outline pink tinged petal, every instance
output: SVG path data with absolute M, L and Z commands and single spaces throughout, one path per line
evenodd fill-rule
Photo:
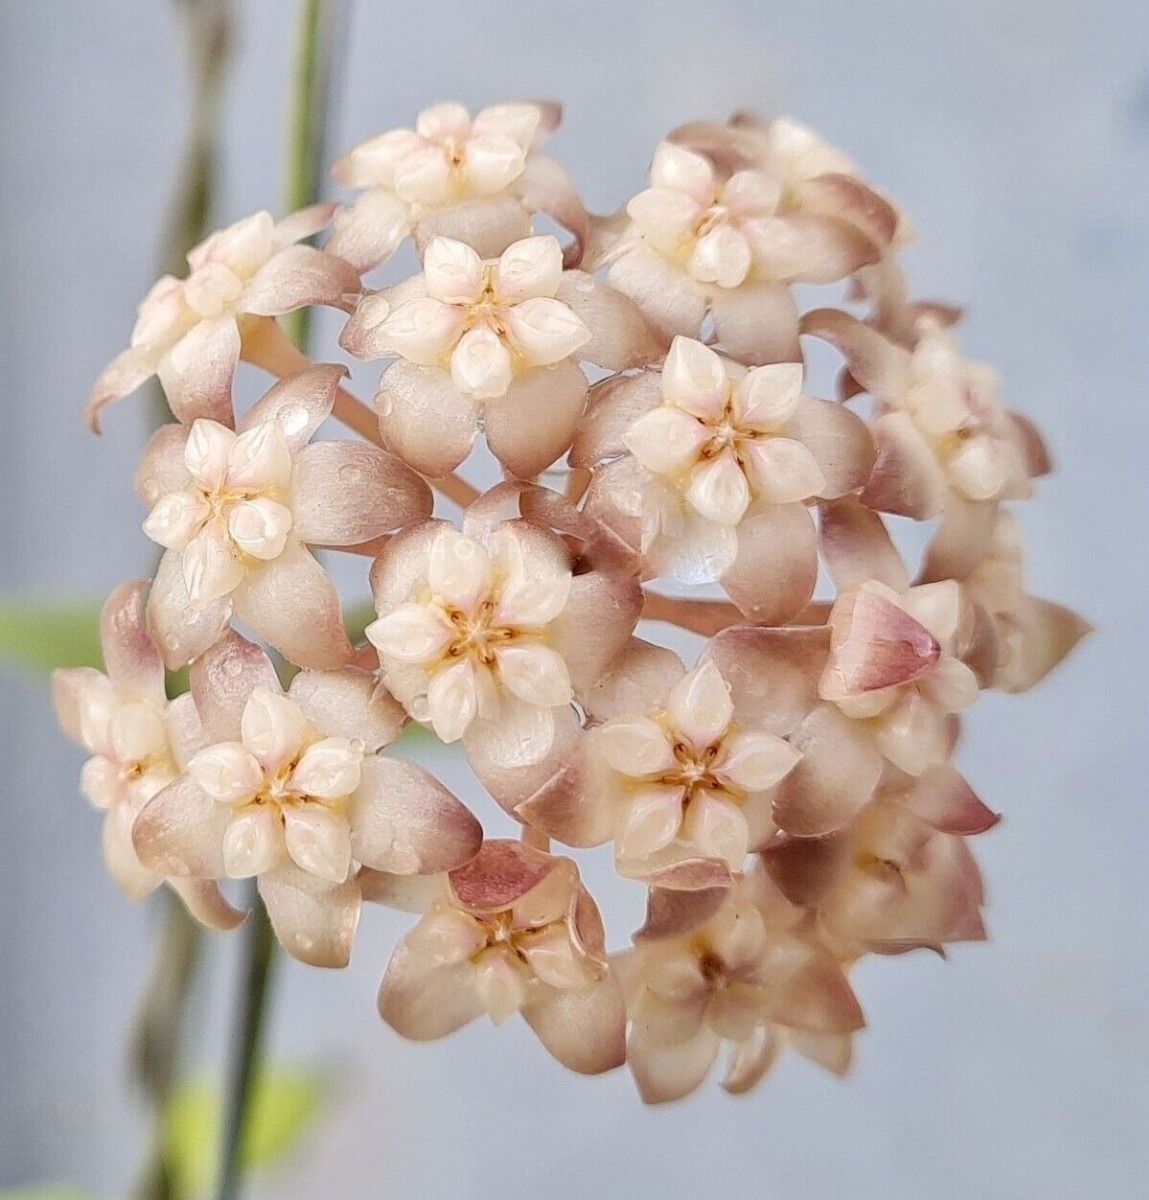
M 137 817 L 133 829 L 133 842 L 141 863 L 164 877 L 193 877 L 217 880 L 225 875 L 222 849 L 225 832 L 232 815 L 228 806 L 218 804 L 186 774 L 163 789 L 145 805 Z
M 148 586 L 144 581 L 122 584 L 112 592 L 102 608 L 100 622 L 100 637 L 105 667 L 110 678 L 120 693 L 137 699 L 162 703 L 165 698 L 163 658 L 146 628 L 145 603 Z
M 183 491 L 160 496 L 143 525 L 143 531 L 153 541 L 167 549 L 183 550 L 211 515 L 210 508 L 199 492 Z
M 818 836 L 839 829 L 856 814 L 871 796 L 882 773 L 882 760 L 866 733 L 832 707 L 824 705 L 815 709 L 790 735 L 790 743 L 803 756 L 780 784 L 774 803 L 774 819 L 781 829 L 800 837 Z
M 741 730 L 733 733 L 723 741 L 721 757 L 714 769 L 715 776 L 722 782 L 744 793 L 760 792 L 772 788 L 791 771 L 800 758 L 799 752 L 787 742 L 773 734 L 754 730 Z
M 329 811 L 317 806 L 308 806 L 301 808 L 295 807 L 284 809 L 284 838 L 288 854 L 300 869 L 320 879 L 339 884 L 347 880 L 351 862 L 351 842 L 347 818 L 341 814 Z
M 422 366 L 435 366 L 448 354 L 460 339 L 466 319 L 466 309 L 429 296 L 401 304 L 374 330 L 368 346 L 371 358 L 394 354 Z
M 400 360 L 386 370 L 381 379 L 375 401 L 380 417 L 380 426 L 388 446 L 411 466 L 429 477 L 436 478 L 449 474 L 469 455 L 477 430 L 477 410 L 473 399 L 462 395 L 446 372 L 435 369 L 424 369 Z
M 800 362 L 774 364 L 753 368 L 739 381 L 734 390 L 734 414 L 740 426 L 768 432 L 781 431 L 798 411 L 802 398 L 801 391 L 804 369 Z
M 596 1075 L 620 1066 L 626 1058 L 626 1012 L 622 994 L 616 981 L 609 976 L 588 988 L 558 991 L 530 998 L 521 1010 L 524 1018 L 553 1057 L 570 1070 L 586 1075 Z
M 223 742 L 206 748 L 194 755 L 187 765 L 187 773 L 198 786 L 216 802 L 233 806 L 243 804 L 252 799 L 264 783 L 264 774 L 260 764 L 240 742 Z
M 357 882 L 353 879 L 334 885 L 286 862 L 259 877 L 259 892 L 277 937 L 284 949 L 298 960 L 313 966 L 336 968 L 345 967 L 350 960 L 351 948 L 360 915 L 361 897 Z
M 168 344 L 186 329 L 186 322 L 189 318 L 185 301 L 185 281 L 170 275 L 163 275 L 154 284 L 137 308 L 137 319 L 131 333 L 130 343 L 132 347 L 141 350 L 163 344 Z
M 692 508 L 704 518 L 726 526 L 735 526 L 741 521 L 751 501 L 750 486 L 733 452 L 727 449 L 714 458 L 701 462 L 691 470 L 685 495 Z
M 436 734 L 444 743 L 460 740 L 479 712 L 479 684 L 476 678 L 476 670 L 470 659 L 465 659 L 437 673 L 431 679 L 427 692 L 428 717 Z
M 279 682 L 269 656 L 257 645 L 231 631 L 195 661 L 190 672 L 190 686 L 195 708 L 202 721 L 202 735 L 205 743 L 233 741 L 243 736 L 249 750 L 259 756 L 268 748 L 268 742 L 255 740 L 256 726 L 248 725 L 251 743 L 243 733 L 243 721 L 251 704 L 268 709 L 267 724 L 271 723 L 272 701 L 264 702 L 264 695 L 277 696 L 280 692 Z M 292 715 L 285 707 L 282 718 L 289 721 Z
M 403 605 L 368 625 L 365 632 L 368 639 L 378 650 L 381 655 L 406 663 L 417 664 L 436 662 L 454 636 L 453 630 L 429 607 L 421 604 L 410 603 Z
M 334 219 L 334 230 L 325 247 L 327 252 L 349 263 L 356 270 L 365 272 L 388 260 L 411 231 L 411 218 L 406 204 L 391 192 L 380 188 L 373 188 L 357 198 L 351 206 L 338 210 Z
M 767 439 L 746 443 L 743 449 L 757 494 L 769 503 L 784 504 L 803 501 L 821 493 L 826 487 L 825 477 L 815 457 L 803 443 L 788 437 L 772 437 Z
M 594 730 L 591 735 L 595 752 L 599 753 L 614 770 L 632 778 L 656 777 L 674 768 L 676 762 L 670 737 L 662 725 L 648 718 L 631 718 L 621 717 L 607 722 Z
M 883 798 L 906 809 L 941 832 L 963 836 L 969 836 L 984 832 L 996 825 L 1001 818 L 982 802 L 964 778 L 949 764 L 936 764 L 926 768 L 920 776 L 892 792 L 883 794 Z
M 554 298 L 563 277 L 562 250 L 554 236 L 538 236 L 520 240 L 508 247 L 499 257 L 495 273 L 497 299 L 504 304 L 516 305 L 532 298 Z
M 749 1037 L 734 1044 L 722 1083 L 723 1088 L 731 1095 L 744 1095 L 758 1085 L 777 1061 L 783 1048 L 781 1039 L 776 1031 L 767 1026 L 759 1026 Z
M 144 866 L 136 854 L 132 841 L 132 831 L 135 815 L 130 804 L 116 804 L 108 812 L 102 828 L 102 848 L 104 861 L 110 875 L 123 894 L 133 901 L 141 900 L 152 893 L 161 883 L 161 877 Z
M 273 243 L 274 221 L 267 211 L 259 211 L 213 233 L 188 253 L 188 261 L 193 270 L 210 263 L 221 263 L 245 274 L 249 273 L 270 256 Z
M 805 180 L 791 186 L 796 205 L 803 212 L 838 218 L 858 228 L 879 246 L 888 246 L 895 238 L 899 221 L 897 210 L 884 198 L 850 174 L 831 171 L 812 179 Z
M 800 361 L 801 355 L 798 339 L 798 314 L 794 298 L 789 288 L 783 285 L 746 283 L 735 289 L 717 291 L 710 299 L 710 309 L 719 342 L 723 350 L 740 361 L 753 364 Z
M 525 643 L 496 649 L 495 653 L 498 676 L 505 687 L 525 703 L 542 707 L 554 707 L 569 704 L 572 698 L 571 683 L 565 662 L 560 655 L 548 647 L 536 644 Z
M 416 130 L 421 138 L 439 142 L 447 139 L 464 140 L 469 136 L 471 129 L 471 118 L 469 112 L 463 105 L 456 102 L 442 102 L 421 110 L 416 121 Z
M 846 497 L 820 506 L 820 529 L 822 553 L 833 581 L 840 592 L 870 580 L 876 580 L 897 592 L 904 592 L 909 586 L 908 572 L 883 523 L 881 516 L 852 497 Z
M 635 1028 L 628 1045 L 628 1061 L 641 1097 L 645 1103 L 654 1104 L 681 1099 L 697 1089 L 705 1079 L 718 1055 L 721 1039 L 704 1025 L 693 1037 L 685 1041 L 667 1045 L 654 1042 L 643 1036 L 641 1028 Z
M 767 950 L 761 968 L 769 982 L 767 994 L 772 1018 L 784 1025 L 819 1033 L 844 1033 L 856 1031 L 864 1025 L 864 1019 L 859 1005 L 838 962 L 826 949 L 795 938 L 777 939 Z
M 236 615 L 294 664 L 302 667 L 330 668 L 344 665 L 353 655 L 343 623 L 338 594 L 332 582 L 315 558 L 300 544 L 289 542 L 282 554 L 272 562 L 251 568 L 235 596 Z
M 147 612 L 150 629 L 163 654 L 167 669 L 176 670 L 202 654 L 217 641 L 225 627 L 231 612 L 230 597 L 196 606 L 192 605 L 183 576 L 182 554 L 168 550 L 162 558 L 149 594 Z
M 582 347 L 579 357 L 612 371 L 622 371 L 650 363 L 662 356 L 660 342 L 652 333 L 641 311 L 633 301 L 607 284 L 598 282 L 582 271 L 567 271 L 563 276 L 555 297 L 570 308 L 590 333 L 590 340 Z
M 1008 436 L 1021 457 L 1026 474 L 1031 479 L 1049 474 L 1053 468 L 1050 454 L 1040 431 L 1034 423 L 1022 413 L 1013 411 L 1005 413 Z
M 191 607 L 200 608 L 230 596 L 245 577 L 245 567 L 234 552 L 231 539 L 223 530 L 214 525 L 209 525 L 194 537 L 180 553 L 184 583 Z
M 730 384 L 722 359 L 710 348 L 691 338 L 678 336 L 672 342 L 661 372 L 662 394 L 665 402 L 701 419 L 718 419 L 723 415 L 730 389 Z
M 137 495 L 150 508 L 154 507 L 162 497 L 170 493 L 186 491 L 193 485 L 184 461 L 184 448 L 189 432 L 186 426 L 174 423 L 161 425 L 150 439 L 134 475 L 134 484 Z
M 293 465 L 291 451 L 283 430 L 277 420 L 268 420 L 253 424 L 245 422 L 243 431 L 235 439 L 229 450 L 226 477 L 226 486 L 239 490 L 258 490 L 285 489 L 291 484 Z
M 336 671 L 301 671 L 291 683 L 289 698 L 315 728 L 330 736 L 359 741 L 371 755 L 398 737 L 406 720 L 404 712 L 395 700 L 376 686 L 375 678 L 369 673 L 351 668 Z
M 655 888 L 648 892 L 646 916 L 643 926 L 633 935 L 635 943 L 664 940 L 692 932 L 715 915 L 730 894 L 728 887 L 717 887 L 707 890 L 684 891 Z M 697 989 L 697 971 L 693 970 L 694 979 L 688 981 L 687 996 Z
M 503 316 L 510 338 L 527 362 L 534 366 L 548 366 L 573 356 L 590 340 L 591 334 L 580 318 L 565 304 L 558 300 L 544 297 L 534 297 L 525 300 L 504 311 Z
M 992 500 L 1000 495 L 1007 482 L 1007 464 L 1001 448 L 987 435 L 982 434 L 966 438 L 946 462 L 946 472 L 952 484 L 970 500 L 979 501 Z
M 812 517 L 802 504 L 757 506 L 749 511 L 737 530 L 737 555 L 720 580 L 722 587 L 749 620 L 764 624 L 782 624 L 794 617 L 811 599 L 817 579 L 817 539 Z
M 504 396 L 513 379 L 513 366 L 510 352 L 500 337 L 487 326 L 477 326 L 464 333 L 451 353 L 450 366 L 452 382 L 462 395 L 475 399 L 495 398 Z
M 895 706 L 877 721 L 874 735 L 875 743 L 883 755 L 898 768 L 910 775 L 918 775 L 923 771 L 933 757 L 943 733 L 942 717 L 938 710 L 916 691 L 911 691 L 902 697 Z
M 443 528 L 431 544 L 427 575 L 427 582 L 434 597 L 442 603 L 456 607 L 467 613 L 473 613 L 491 588 L 493 571 L 490 557 L 482 545 L 476 540 L 449 528 Z
M 661 406 L 646 413 L 625 431 L 621 440 L 643 467 L 657 474 L 674 475 L 698 460 L 700 451 L 709 439 L 709 431 L 700 421 L 677 407 Z
M 922 520 L 930 519 L 947 507 L 947 486 L 943 470 L 932 450 L 907 413 L 893 412 L 880 417 L 871 427 L 876 453 L 872 474 L 862 493 L 863 502 L 877 510 Z
M 227 426 L 235 424 L 231 395 L 232 382 L 240 352 L 240 336 L 234 317 L 221 317 L 199 322 L 160 359 L 157 372 L 173 414 L 185 424 L 200 418 L 211 419 Z
M 307 369 L 276 383 L 251 407 L 237 425 L 241 433 L 253 430 L 264 424 L 273 423 L 285 440 L 289 453 L 295 455 L 305 446 L 331 412 L 336 392 L 348 370 L 342 366 L 326 365 Z M 277 471 L 283 471 L 282 460 L 278 460 Z M 283 479 L 286 486 L 289 476 Z
M 561 615 L 550 627 L 551 643 L 566 662 L 576 694 L 581 694 L 598 682 L 618 652 L 625 647 L 637 623 L 642 607 L 642 589 L 637 577 L 625 571 L 594 570 L 572 578 L 570 597 Z M 589 639 L 584 632 L 593 627 L 596 635 Z
M 643 788 L 635 793 L 621 821 L 615 837 L 615 847 L 618 857 L 630 860 L 642 860 L 664 849 L 678 836 L 683 820 L 683 805 L 685 790 L 680 786 L 652 786 Z
M 661 710 L 670 690 L 685 673 L 681 660 L 671 650 L 632 637 L 611 661 L 607 669 L 582 698 L 589 714 L 601 722 L 635 714 L 651 714 Z
M 741 870 L 749 848 L 749 832 L 746 820 L 738 806 L 718 792 L 702 791 L 695 794 L 687 805 L 681 831 L 681 840 L 696 848 L 704 857 L 721 859 L 735 872 Z
M 401 157 L 423 144 L 423 139 L 412 129 L 396 129 L 371 138 L 353 148 L 351 152 L 333 165 L 331 173 L 336 180 L 348 188 L 367 188 L 392 184 L 394 165 Z
M 934 636 L 899 605 L 897 597 L 881 584 L 867 582 L 851 592 L 840 595 L 831 612 L 832 652 L 820 684 L 820 693 L 824 699 L 837 700 L 912 682 L 924 676 L 937 662 L 942 650 Z
M 275 316 L 308 306 L 323 305 L 349 310 L 360 291 L 359 273 L 354 266 L 332 252 L 325 252 L 305 245 L 289 245 L 277 253 L 255 273 L 245 286 L 241 302 L 243 312 L 259 315 Z
M 217 884 L 212 881 L 189 879 L 168 879 L 167 883 L 178 896 L 191 916 L 205 927 L 222 932 L 233 930 L 246 920 L 247 913 L 233 908 L 222 895 Z
M 436 965 L 451 965 L 464 962 L 486 946 L 486 932 L 481 922 L 458 909 L 434 907 L 405 938 L 405 945 L 422 958 Z
M 356 860 L 376 870 L 399 874 L 432 874 L 455 869 L 472 860 L 482 844 L 482 829 L 475 817 L 427 771 L 411 763 L 384 757 L 372 757 L 363 762 L 361 783 L 348 808 L 352 851 Z
M 193 422 L 184 447 L 184 461 L 185 467 L 192 480 L 205 491 L 213 491 L 223 486 L 227 473 L 230 454 L 237 435 L 229 428 L 213 420 L 198 419 Z
M 328 227 L 339 205 L 331 203 L 322 203 L 305 206 L 275 223 L 273 234 L 273 244 L 278 250 L 314 236 Z
M 485 409 L 485 425 L 488 443 L 493 453 L 512 476 L 530 479 L 548 467 L 570 447 L 583 411 L 588 387 L 586 377 L 572 360 L 563 360 L 550 367 L 539 367 L 527 371 L 512 382 L 505 394 L 489 402 Z
M 608 276 L 610 285 L 630 298 L 637 306 L 657 333 L 667 340 L 677 334 L 696 338 L 706 316 L 707 302 L 704 293 L 690 277 L 655 251 L 641 244 L 629 248 L 612 263 Z
M 1022 692 L 1035 685 L 1063 660 L 1080 640 L 1092 631 L 1092 626 L 1077 614 L 1061 605 L 1035 597 L 1028 597 L 1025 604 L 1018 643 L 1006 665 L 1001 686 L 1008 692 Z
M 232 818 L 225 831 L 222 850 L 225 872 L 228 878 L 243 879 L 256 877 L 270 870 L 282 859 L 284 848 L 282 819 L 277 809 L 269 806 L 261 806 L 238 813 Z
M 421 255 L 433 237 L 443 236 L 466 243 L 485 259 L 496 257 L 510 244 L 531 234 L 530 213 L 518 195 L 506 194 L 488 198 L 475 197 L 453 207 L 425 213 L 419 218 L 414 228 L 417 250 Z
M 165 754 L 167 739 L 166 729 L 160 705 L 154 701 L 139 701 L 119 704 L 108 723 L 107 731 L 117 762 L 136 762 Z
M 922 581 L 964 579 L 984 560 L 990 549 L 998 506 L 993 503 L 970 501 L 952 491 L 947 497 L 941 523 L 926 549 L 921 574 Z
M 423 265 L 427 291 L 432 298 L 449 305 L 464 305 L 476 302 L 481 296 L 484 286 L 484 269 L 482 259 L 472 248 L 462 242 L 440 237 L 431 239 L 426 248 Z
M 717 741 L 729 726 L 733 717 L 733 707 L 728 685 L 713 662 L 705 661 L 676 685 L 667 698 L 667 715 L 676 734 L 687 740 L 696 751 L 702 751 Z
M 154 355 L 140 348 L 131 348 L 120 353 L 101 373 L 92 389 L 86 408 L 86 418 L 89 428 L 96 433 L 101 433 L 101 412 L 108 404 L 133 392 L 151 377 L 156 371 Z
M 700 205 L 709 205 L 714 198 L 714 175 L 710 163 L 701 155 L 673 143 L 664 141 L 656 148 L 650 171 L 651 186 L 671 189 L 687 193 Z
M 791 212 L 781 216 L 755 221 L 744 226 L 760 271 L 771 278 L 804 283 L 832 283 L 880 260 L 881 249 L 866 233 L 845 221 L 819 215 Z
M 548 987 L 562 990 L 585 988 L 598 979 L 598 968 L 587 959 L 576 945 L 566 925 L 551 925 L 524 936 L 520 944 L 521 951 L 536 978 Z
M 816 494 L 828 500 L 862 488 L 870 477 L 875 462 L 876 452 L 872 436 L 864 422 L 843 405 L 808 397 L 802 400 L 786 433 L 810 450 L 825 480 Z
M 714 283 L 720 288 L 730 289 L 739 287 L 747 277 L 752 264 L 751 248 L 746 239 L 738 229 L 726 222 L 720 222 L 698 239 L 688 262 L 688 269 L 693 277 L 701 282 Z
M 303 796 L 328 800 L 336 800 L 349 796 L 360 786 L 363 751 L 349 739 L 341 737 L 328 737 L 309 745 L 291 773 L 290 784 L 292 790 Z
M 484 1011 L 483 1001 L 476 986 L 474 967 L 468 960 L 444 966 L 436 962 L 432 956 L 421 954 L 409 939 L 399 945 L 392 957 L 380 988 L 378 1004 L 382 1019 L 402 1036 L 414 1040 L 423 1041 L 441 1038 L 468 1024 Z
M 228 516 L 228 532 L 231 539 L 243 553 L 265 561 L 275 559 L 283 552 L 293 521 L 292 513 L 289 508 L 272 500 L 258 498 L 240 503 L 232 508 Z
M 577 266 L 581 260 L 589 239 L 591 219 L 572 180 L 564 167 L 554 159 L 545 155 L 535 153 L 527 156 L 522 174 L 513 189 L 522 199 L 521 204 L 531 211 L 544 213 L 573 235 L 574 240 L 564 255 L 567 266 Z

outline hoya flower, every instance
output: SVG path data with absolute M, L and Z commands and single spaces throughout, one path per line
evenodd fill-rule
M 621 1065 L 625 1056 L 625 1010 L 621 992 L 609 969 L 601 918 L 571 859 L 553 857 L 514 841 L 488 840 L 470 864 L 450 872 L 429 911 L 397 948 L 389 964 L 379 992 L 379 1010 L 385 1021 L 404 1037 L 423 1041 L 444 1037 L 485 1013 L 497 1025 L 519 1012 L 549 1052 L 563 1065 L 582 1074 L 597 1074 Z
M 822 839 L 803 839 L 780 833 L 761 855 L 772 879 L 791 902 L 816 913 L 820 925 L 841 953 L 853 956 L 868 951 L 896 953 L 921 947 L 940 949 L 945 943 L 985 939 L 981 912 L 984 896 L 980 873 L 965 840 L 992 827 L 998 820 L 949 763 L 937 763 L 914 779 L 895 773 L 876 798 L 845 827 Z
M 745 1092 L 759 1081 L 775 1058 L 786 1033 L 793 1033 L 798 1048 L 828 1040 L 837 1043 L 835 1056 L 823 1045 L 821 1057 L 838 1057 L 845 1041 L 847 1061 L 850 1035 L 864 1024 L 861 1010 L 839 963 L 816 938 L 793 928 L 801 910 L 793 910 L 760 873 L 736 887 L 714 915 L 677 936 L 636 938 L 635 948 L 614 960 L 626 993 L 630 1029 L 627 1058 L 642 1098 L 652 1104 L 683 1098 L 702 1084 L 726 1042 L 731 1050 L 723 1085 L 729 1092 Z
M 429 522 L 393 538 L 377 561 L 372 576 L 379 619 L 367 628 L 367 637 L 378 650 L 382 682 L 415 719 L 429 723 L 443 741 L 463 740 L 472 762 L 509 755 L 521 764 L 550 751 L 558 726 L 569 720 L 571 700 L 594 684 L 604 665 L 625 642 L 639 617 L 642 596 L 635 578 L 592 569 L 573 577 L 569 548 L 556 534 L 522 519 L 461 533 L 442 522 Z
M 363 297 L 344 331 L 340 343 L 351 353 L 363 359 L 398 358 L 382 375 L 376 399 L 384 440 L 417 469 L 433 477 L 447 474 L 468 455 L 481 420 L 491 449 L 511 474 L 531 478 L 569 449 L 589 385 L 578 364 L 582 358 L 615 371 L 649 360 L 655 349 L 641 315 L 625 298 L 580 272 L 563 270 L 561 248 L 553 236 L 514 241 L 497 259 L 484 261 L 470 245 L 438 237 L 427 246 L 423 274 L 396 288 Z
M 351 656 L 335 587 L 307 546 L 354 546 L 430 516 L 433 501 L 427 484 L 395 456 L 365 443 L 337 440 L 308 445 L 313 433 L 328 415 L 344 368 L 318 366 L 278 383 L 244 415 L 236 432 L 219 422 L 200 417 L 190 425 L 167 425 L 153 437 L 137 474 L 137 488 L 151 510 L 143 529 L 165 550 L 148 603 L 149 619 L 169 667 L 180 667 L 212 645 L 234 614 L 298 666 L 337 667 Z
M 350 206 L 336 213 L 334 232 L 326 248 L 365 271 L 387 261 L 406 237 L 414 235 L 421 253 L 433 236 L 447 236 L 469 243 L 485 256 L 498 255 L 512 242 L 530 235 L 532 212 L 546 212 L 576 236 L 576 255 L 585 236 L 586 213 L 567 174 L 556 161 L 538 153 L 538 147 L 559 127 L 561 106 L 550 102 L 525 102 L 490 106 L 473 116 L 459 103 L 442 103 L 421 111 L 414 129 L 393 130 L 362 143 L 336 164 L 332 172 L 341 184 L 364 191 Z
M 211 235 L 188 254 L 189 275 L 185 280 L 163 275 L 141 303 L 130 346 L 109 365 L 97 381 L 87 407 L 88 424 L 98 433 L 102 408 L 137 389 L 152 376 L 157 374 L 173 414 L 184 424 L 204 417 L 232 427 L 232 380 L 240 355 L 245 324 L 314 304 L 348 308 L 360 291 L 358 272 L 336 256 L 297 243 L 328 226 L 334 205 L 308 207 L 276 223 L 268 212 L 257 213 Z
M 140 810 L 179 775 L 199 730 L 199 719 L 190 695 L 167 701 L 163 660 L 146 627 L 144 615 L 145 582 L 123 584 L 110 595 L 101 612 L 101 643 L 107 674 L 88 667 L 55 671 L 53 689 L 57 716 L 68 735 L 91 754 L 81 772 L 81 788 L 94 807 L 104 813 L 103 846 L 105 862 L 114 881 L 131 900 L 143 899 L 161 885 L 165 877 L 143 865 L 132 844 L 132 826 Z M 214 883 L 173 879 L 172 885 L 187 905 L 203 922 L 219 929 L 232 928 L 243 918 L 226 904 Z
M 282 947 L 302 961 L 321 966 L 346 966 L 359 916 L 361 896 L 357 873 L 360 866 L 401 875 L 433 874 L 464 864 L 478 852 L 482 834 L 476 818 L 421 767 L 377 753 L 396 738 L 404 722 L 402 711 L 386 694 L 377 692 L 370 675 L 351 668 L 329 672 L 301 671 L 284 694 L 268 656 L 232 631 L 191 665 L 191 692 L 202 721 L 202 737 L 181 774 L 144 806 L 134 824 L 133 841 L 142 863 L 167 877 L 213 880 L 254 878 Z
M 572 465 L 585 468 L 608 462 L 593 478 L 586 509 L 643 557 L 648 574 L 693 583 L 719 581 L 750 620 L 774 624 L 791 619 L 812 597 L 817 575 L 816 535 L 807 505 L 818 498 L 836 497 L 863 487 L 873 465 L 873 444 L 863 422 L 842 406 L 802 395 L 803 370 L 799 362 L 745 368 L 692 339 L 676 337 L 660 374 L 651 372 L 609 380 L 598 386 L 571 455 Z
M 725 170 L 722 164 L 669 141 L 657 147 L 650 173 L 651 187 L 628 202 L 629 226 L 605 257 L 610 263 L 609 282 L 636 302 L 653 326 L 669 337 L 677 333 L 697 338 L 708 315 L 713 321 L 719 343 L 734 357 L 752 363 L 798 360 L 798 315 L 789 285 L 796 282 L 825 283 L 841 280 L 880 255 L 880 250 L 858 227 L 832 216 L 785 211 L 781 182 L 767 170 L 752 169 Z
M 909 775 L 919 775 L 935 759 L 946 738 L 946 717 L 972 705 L 979 696 L 979 683 L 972 669 L 954 655 L 964 610 L 960 586 L 952 580 L 917 586 L 901 593 L 874 579 L 840 593 L 829 616 L 832 647 L 818 687 L 822 698 L 835 704 L 847 716 L 864 724 L 884 758 Z

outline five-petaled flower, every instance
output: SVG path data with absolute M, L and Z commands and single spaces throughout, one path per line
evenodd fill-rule
M 482 828 L 468 810 L 421 767 L 377 753 L 397 737 L 405 720 L 401 709 L 362 671 L 300 672 L 285 695 L 266 653 L 232 632 L 192 664 L 191 691 L 203 725 L 198 743 L 180 775 L 144 805 L 135 822 L 132 839 L 142 863 L 164 877 L 214 879 L 254 877 L 280 942 L 294 957 L 319 966 L 343 966 L 348 960 L 360 910 L 359 866 L 402 875 L 430 875 L 467 863 L 479 849 Z

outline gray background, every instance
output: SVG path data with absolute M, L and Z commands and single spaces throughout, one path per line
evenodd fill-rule
M 338 1081 L 321 1134 L 266 1192 L 277 1197 L 480 1197 L 687 1196 L 727 1187 L 787 1198 L 1139 1198 L 1149 1176 L 1149 969 L 1146 801 L 1139 762 L 1145 741 L 1146 281 L 1149 276 L 1149 23 L 1142 0 L 759 3 L 743 0 L 405 5 L 358 0 L 335 147 L 409 120 L 420 105 L 449 96 L 476 103 L 552 94 L 567 102 L 567 123 L 556 145 L 595 208 L 606 210 L 637 190 L 658 135 L 683 119 L 746 105 L 792 111 L 847 149 L 906 206 L 923 237 L 907 261 L 919 292 L 968 302 L 967 349 L 1002 368 L 1008 401 L 1041 421 L 1060 467 L 1024 514 L 1032 588 L 1089 613 L 1100 629 L 1063 671 L 1022 701 L 991 696 L 972 715 L 963 766 L 1005 823 L 977 846 L 990 885 L 990 944 L 956 951 L 947 965 L 924 955 L 865 963 L 855 978 L 870 1019 L 853 1076 L 842 1084 L 795 1060 L 750 1099 L 732 1103 L 713 1086 L 693 1101 L 662 1111 L 643 1110 L 625 1073 L 593 1082 L 560 1072 L 517 1026 L 474 1029 L 429 1048 L 402 1043 L 374 1016 L 374 988 L 402 919 L 369 912 L 348 973 L 284 969 L 272 1028 L 278 1058 L 323 1067 Z M 129 475 L 144 428 L 139 405 L 118 408 L 102 445 L 87 436 L 79 414 L 91 378 L 125 340 L 134 304 L 150 282 L 167 191 L 182 139 L 183 94 L 169 11 L 156 0 L 5 0 L 0 7 L 1 368 L 0 586 L 102 593 L 149 562 Z M 0 1186 L 58 1178 L 112 1200 L 124 1195 L 144 1130 L 121 1074 L 125 1026 L 146 969 L 150 915 L 123 902 L 101 871 L 97 821 L 76 795 L 79 754 L 62 745 L 41 688 L 6 679 L 0 706 Z M 291 6 L 284 0 L 252 0 L 231 98 L 220 221 L 274 203 Z M 202 995 L 204 1062 L 212 1062 L 228 1012 L 227 972 L 235 942 L 222 943 Z M 619 888 L 604 895 L 618 939 L 636 918 L 636 896 Z

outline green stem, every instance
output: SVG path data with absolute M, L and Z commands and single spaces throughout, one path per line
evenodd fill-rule
M 242 1191 L 252 1099 L 258 1078 L 275 958 L 275 936 L 265 912 L 253 890 L 252 913 L 245 931 L 244 964 L 232 1053 L 231 1073 L 227 1083 L 228 1106 L 226 1111 L 217 1200 L 237 1200 Z
M 244 966 L 229 1078 L 220 1171 L 216 1200 L 239 1200 L 245 1181 L 245 1147 L 255 1086 L 258 1080 L 275 956 L 275 937 L 263 908 L 254 894 L 244 949 Z M 329 97 L 337 37 L 341 28 L 342 6 L 341 0 L 300 0 L 284 185 L 284 204 L 289 212 L 316 201 L 328 121 Z M 305 350 L 309 331 L 306 310 L 289 317 L 285 323 L 296 345 Z

